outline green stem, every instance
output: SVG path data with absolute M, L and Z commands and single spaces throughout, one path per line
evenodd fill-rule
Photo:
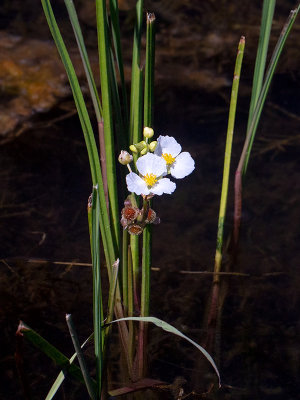
M 76 11 L 74 4 L 72 0 L 64 0 L 68 11 L 69 16 L 80 53 L 86 76 L 95 112 L 98 123 L 101 119 L 102 111 L 101 103 L 99 97 L 96 85 L 91 68 L 83 37 Z
M 245 38 L 241 37 L 239 44 L 234 73 L 231 95 L 228 124 L 223 172 L 222 190 L 221 195 L 218 224 L 217 242 L 215 258 L 214 277 L 214 283 L 218 283 L 220 278 L 219 273 L 221 269 L 222 256 L 223 238 L 225 217 L 226 213 L 230 168 L 232 145 L 235 121 L 237 100 L 241 69 L 245 44 Z
M 103 367 L 103 360 L 104 340 L 102 332 L 103 311 L 102 300 L 101 275 L 100 260 L 100 235 L 99 228 L 100 210 L 98 192 L 98 188 L 94 186 L 93 191 L 91 208 L 89 210 L 89 217 L 92 221 L 88 223 L 91 227 L 90 237 L 93 269 L 93 308 L 94 330 L 94 342 L 96 362 L 96 371 L 97 393 L 97 399 L 101 398 Z
M 66 316 L 66 320 L 75 351 L 76 351 L 78 360 L 89 395 L 90 396 L 92 400 L 96 400 L 96 395 L 94 390 L 94 386 L 90 376 L 84 356 L 79 341 L 74 324 L 72 318 L 71 314 L 67 314 Z M 101 385 L 100 387 L 100 394 L 101 392 Z
M 145 78 L 144 97 L 144 126 L 149 127 L 153 127 L 153 114 L 154 92 L 154 78 L 155 56 L 155 15 L 147 12 L 146 52 Z M 151 225 L 147 224 L 144 229 L 143 234 L 142 261 L 142 271 L 141 294 L 141 317 L 148 317 L 150 309 L 150 282 L 151 260 L 151 248 L 152 244 Z M 147 323 L 142 321 L 140 324 L 138 351 L 138 373 L 140 378 L 145 376 L 147 367 L 146 358 L 147 335 L 148 329 Z M 143 205 L 143 218 L 147 219 L 148 210 L 150 206 L 150 202 L 144 200 Z
M 264 0 L 263 4 L 263 8 L 259 40 L 256 58 L 254 74 L 253 79 L 251 99 L 249 112 L 248 119 L 247 129 L 249 129 L 252 119 L 254 110 L 256 106 L 259 95 L 260 94 L 264 75 L 270 36 L 276 0 Z
M 136 5 L 136 23 L 134 33 L 132 64 L 131 94 L 130 105 L 130 124 L 129 131 L 130 129 L 129 138 L 130 144 L 134 143 L 138 143 L 141 139 L 141 131 L 135 127 L 136 121 L 140 121 L 140 117 L 135 115 L 140 113 L 141 109 L 140 108 L 141 103 L 139 101 L 140 96 L 141 86 L 140 82 L 141 78 L 140 59 L 141 45 L 143 6 L 143 0 L 137 0 Z
M 153 123 L 154 89 L 154 81 L 155 59 L 155 15 L 152 13 L 147 13 L 147 20 L 146 43 L 146 53 L 145 76 L 144 99 L 144 126 L 152 127 Z
M 246 174 L 253 144 L 258 125 L 262 111 L 276 67 L 290 31 L 300 10 L 300 2 L 294 10 L 292 10 L 282 30 L 272 55 L 262 88 L 258 98 L 257 102 L 246 137 L 244 145 L 235 176 L 235 183 L 234 228 L 233 240 L 235 248 L 237 247 L 240 227 L 242 206 L 242 192 L 243 180 Z
M 125 316 L 128 312 L 128 234 L 127 230 L 123 229 L 122 251 L 122 296 L 123 302 L 124 312 Z
M 105 147 L 108 189 L 111 214 L 113 231 L 113 237 L 115 241 L 117 255 L 119 252 L 119 244 L 120 240 L 119 235 L 119 214 L 117 192 L 116 170 L 115 162 L 114 141 L 114 137 L 112 119 L 113 112 L 112 112 L 111 89 L 110 85 L 112 72 L 110 49 L 110 43 L 107 30 L 107 19 L 106 4 L 105 0 L 96 0 L 96 13 L 97 21 L 98 43 L 99 52 L 100 78 L 102 99 Z

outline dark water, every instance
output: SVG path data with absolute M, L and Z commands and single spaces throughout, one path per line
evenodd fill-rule
M 243 222 L 240 247 L 235 271 L 248 275 L 224 277 L 227 293 L 217 335 L 216 357 L 224 386 L 219 392 L 208 394 L 207 398 L 281 400 L 298 398 L 299 384 L 299 248 L 300 231 L 299 114 L 299 74 L 291 62 L 290 68 L 276 75 L 261 122 L 245 185 Z M 15 332 L 20 318 L 69 355 L 73 353 L 64 318 L 66 312 L 72 313 L 82 340 L 89 335 L 92 328 L 91 317 L 92 285 L 90 267 L 54 264 L 54 261 L 90 262 L 86 204 L 91 188 L 87 156 L 77 117 L 71 117 L 46 127 L 42 124 L 62 115 L 61 107 L 54 107 L 51 112 L 38 119 L 39 129 L 33 129 L 1 147 L 1 259 L 1 368 L 0 399 L 23 399 L 14 360 Z M 153 267 L 160 269 L 152 273 L 152 297 L 151 314 L 168 321 L 200 344 L 205 334 L 202 328 L 211 286 L 211 276 L 207 274 L 192 275 L 187 272 L 211 271 L 213 267 L 229 94 L 231 89 L 223 85 L 212 92 L 207 85 L 196 90 L 169 84 L 162 89 L 158 84 L 155 123 L 155 133 L 175 136 L 196 161 L 196 169 L 192 175 L 178 183 L 175 195 L 158 198 L 154 205 L 162 221 L 153 231 Z M 204 393 L 213 379 L 213 374 L 192 347 L 153 328 L 150 333 L 149 356 L 151 363 L 151 376 L 172 383 L 178 375 L 187 381 L 184 385 L 185 393 Z M 33 398 L 44 398 L 58 371 L 45 356 L 26 344 L 24 351 L 25 365 Z M 239 101 L 233 156 L 233 173 L 237 164 L 243 141 L 249 97 L 250 67 L 246 60 L 242 96 Z M 87 398 L 85 391 L 67 382 L 58 399 Z M 225 230 L 228 236 L 232 225 L 232 182 Z M 173 398 L 169 392 L 161 391 L 160 398 Z M 119 357 L 117 353 L 112 355 L 113 361 Z M 152 398 L 149 392 L 144 398 Z

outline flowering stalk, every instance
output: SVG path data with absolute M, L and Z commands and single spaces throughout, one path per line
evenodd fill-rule
M 155 56 L 155 15 L 147 12 L 146 52 L 145 78 L 144 97 L 144 126 L 151 128 L 153 127 L 153 114 L 154 92 L 154 78 Z M 143 232 L 142 259 L 142 271 L 141 294 L 141 306 L 140 317 L 148 317 L 150 308 L 150 283 L 151 261 L 152 235 L 151 225 L 147 224 Z M 147 323 L 140 321 L 140 327 L 138 349 L 138 373 L 140 378 L 146 375 L 147 364 L 146 361 L 147 327 L 148 327 Z M 150 205 L 150 201 L 143 199 L 143 217 L 146 218 Z M 152 129 L 148 130 L 143 129 L 147 145 L 149 140 L 154 133 Z

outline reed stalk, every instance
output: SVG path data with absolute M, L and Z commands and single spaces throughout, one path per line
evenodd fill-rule
M 77 356 L 82 373 L 89 395 L 92 400 L 96 400 L 97 399 L 92 380 L 88 371 L 87 365 L 81 348 L 76 330 L 74 324 L 71 314 L 67 314 L 66 316 L 66 320 L 75 351 L 76 351 Z M 100 388 L 100 394 L 101 392 L 101 386 Z
M 109 203 L 111 215 L 113 236 L 116 254 L 119 254 L 120 244 L 120 236 L 119 213 L 117 191 L 116 168 L 115 163 L 114 140 L 114 133 L 112 120 L 113 116 L 111 88 L 112 75 L 110 47 L 110 43 L 108 35 L 107 24 L 107 13 L 105 0 L 96 0 L 96 13 L 97 23 L 98 43 L 99 59 L 100 77 L 102 101 L 104 130 L 107 178 L 109 197 Z M 116 257 L 110 265 L 118 258 Z
M 153 127 L 154 86 L 155 49 L 155 15 L 151 13 L 147 13 L 146 49 L 145 79 L 144 88 L 144 127 Z M 151 225 L 147 224 L 143 232 L 142 261 L 141 303 L 141 309 L 140 313 L 141 317 L 148 317 L 150 309 L 150 283 L 151 261 L 152 235 L 151 230 Z M 140 379 L 146 374 L 146 358 L 147 336 L 147 323 L 141 321 L 140 323 L 138 361 L 138 372 Z M 144 201 L 143 207 L 147 214 L 150 201 Z
M 219 212 L 216 249 L 213 280 L 213 284 L 211 298 L 207 321 L 207 326 L 210 330 L 207 336 L 214 335 L 215 327 L 219 305 L 219 292 L 220 274 L 222 263 L 223 237 L 224 235 L 224 225 L 225 221 L 227 204 L 230 169 L 232 148 L 237 102 L 238 91 L 243 57 L 245 45 L 245 38 L 242 36 L 239 42 L 234 72 L 230 103 L 225 151 L 222 186 Z M 207 341 L 212 342 L 212 338 L 208 337 Z
M 246 136 L 244 145 L 239 162 L 235 175 L 235 189 L 234 212 L 234 230 L 233 237 L 234 253 L 236 251 L 238 244 L 242 210 L 242 198 L 243 180 L 246 174 L 253 144 L 260 118 L 271 83 L 278 62 L 286 41 L 291 30 L 300 8 L 300 4 L 299 1 L 297 7 L 291 11 L 289 16 L 282 30 L 272 55 L 264 80 L 263 84 L 258 97 Z

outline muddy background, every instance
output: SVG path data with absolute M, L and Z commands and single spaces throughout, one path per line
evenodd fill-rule
M 92 331 L 92 284 L 90 267 L 71 264 L 90 262 L 86 207 L 91 188 L 88 162 L 83 137 L 64 72 L 51 38 L 39 0 L 2 0 L 0 11 L 0 174 L 1 182 L 0 203 L 1 237 L 0 289 L 1 355 L 0 399 L 24 399 L 15 364 L 15 333 L 20 319 L 42 334 L 67 355 L 74 353 L 65 322 L 65 312 L 72 313 L 82 341 Z M 190 274 L 197 271 L 212 271 L 213 267 L 225 140 L 231 85 L 237 45 L 241 35 L 246 35 L 246 46 L 240 86 L 232 165 L 232 176 L 237 165 L 244 138 L 259 28 L 262 1 L 164 1 L 145 1 L 145 9 L 155 12 L 157 19 L 155 132 L 174 136 L 195 159 L 196 168 L 192 175 L 177 183 L 177 189 L 173 196 L 165 195 L 155 201 L 155 208 L 163 222 L 153 229 L 153 261 L 151 314 L 166 320 L 201 344 L 205 333 L 202 328 L 212 277 L 208 274 Z M 208 398 L 235 399 L 297 399 L 299 390 L 299 300 L 300 178 L 299 159 L 300 59 L 298 18 L 282 55 L 262 117 L 249 167 L 244 194 L 244 206 L 240 249 L 235 270 L 248 275 L 227 277 L 228 290 L 218 334 L 216 354 L 224 385 L 221 392 L 208 394 Z M 185 378 L 184 392 L 204 393 L 213 378 L 213 373 L 190 346 L 153 328 L 149 350 L 151 376 L 172 383 L 177 376 Z M 52 362 L 26 343 L 24 350 L 25 368 L 33 400 L 44 398 L 58 372 Z M 97 75 L 97 58 L 94 1 L 76 1 L 94 71 Z M 123 41 L 127 78 L 130 73 L 131 42 L 134 17 L 134 1 L 120 1 Z M 82 71 L 63 1 L 51 1 L 81 79 Z M 278 0 L 276 9 L 271 42 L 273 47 L 294 1 Z M 66 384 L 57 399 L 87 399 L 85 391 L 71 382 Z M 230 234 L 232 224 L 232 179 L 225 233 Z M 172 398 L 172 390 L 159 392 L 160 398 Z M 112 352 L 113 366 L 117 363 L 119 355 L 116 350 Z

